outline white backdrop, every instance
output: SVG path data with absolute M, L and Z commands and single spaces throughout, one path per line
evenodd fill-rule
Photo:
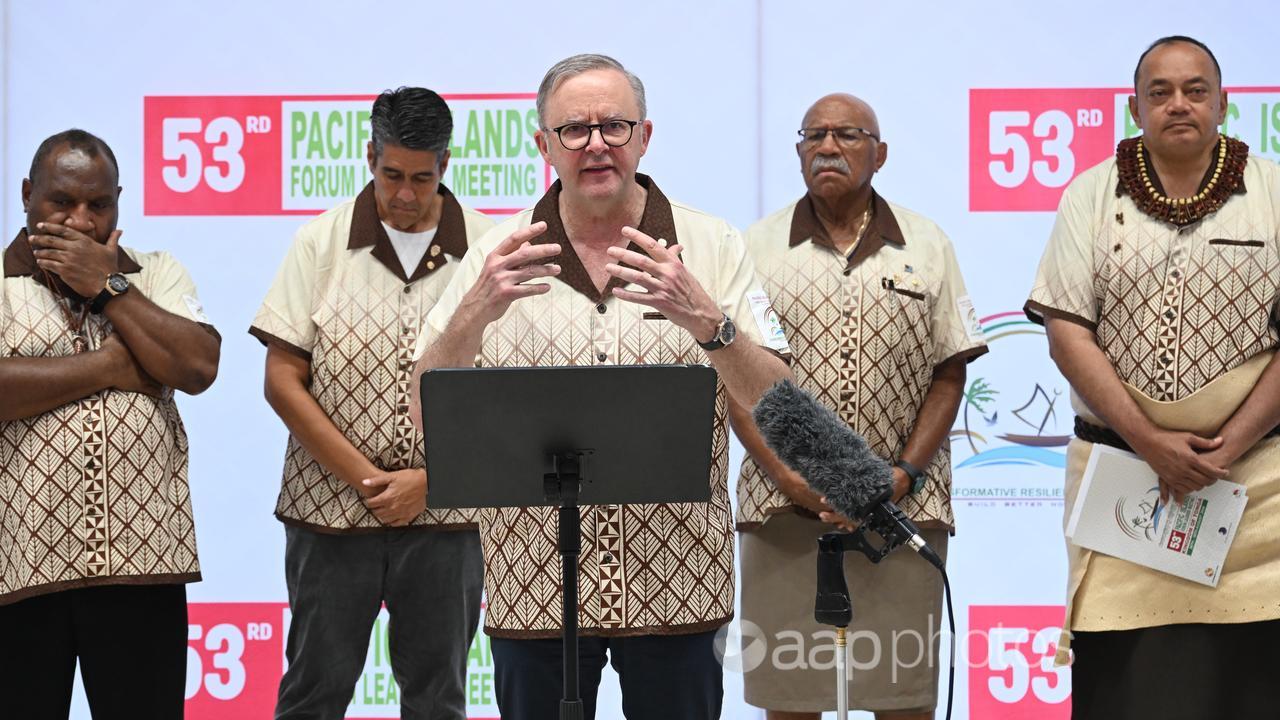
M 191 440 L 191 473 L 204 582 L 192 586 L 190 718 L 268 718 L 286 625 L 282 530 L 273 517 L 286 433 L 261 397 L 263 350 L 245 331 L 302 217 L 273 211 L 217 215 L 159 186 L 163 120 L 186 107 L 159 99 L 144 116 L 144 98 L 190 96 L 204 122 L 240 106 L 217 96 L 268 96 L 248 102 L 271 106 L 304 96 L 323 110 L 403 84 L 424 85 L 454 98 L 455 108 L 531 108 L 529 99 L 460 97 L 533 93 L 547 66 L 569 54 L 597 50 L 617 57 L 645 81 L 656 134 L 640 169 L 653 175 L 668 195 L 727 218 L 741 228 L 803 193 L 793 146 L 801 116 L 813 99 L 832 91 L 853 91 L 877 108 L 890 159 L 874 184 L 884 196 L 937 220 L 951 236 L 994 352 L 969 367 L 970 395 L 955 436 L 957 534 L 950 561 L 962 642 L 955 718 L 1066 718 L 1069 678 L 1042 665 L 1060 608 L 1065 566 L 1060 537 L 1062 448 L 1043 438 L 1071 432 L 1065 385 L 1048 360 L 1042 334 L 1019 315 L 1064 181 L 1107 155 L 1127 126 L 1117 108 L 1141 49 L 1161 34 L 1191 33 L 1215 48 L 1237 107 L 1228 130 L 1273 157 L 1280 75 L 1265 53 L 1272 44 L 1272 2 L 1233 2 L 1207 13 L 1204 3 L 1079 1 L 1066 6 L 996 1 L 887 3 L 680 2 L 657 0 L 642 4 L 381 3 L 364 8 L 341 2 L 102 3 L 4 0 L 0 212 L 11 234 L 23 223 L 19 188 L 39 140 L 68 126 L 84 127 L 109 141 L 121 164 L 123 242 L 136 248 L 170 250 L 189 268 L 224 339 L 220 377 L 209 393 L 180 401 Z M 376 641 L 349 717 L 395 717 L 385 660 Z M 476 643 L 470 689 L 473 717 L 495 717 L 487 643 Z M 241 121 L 246 138 L 244 187 L 280 171 Z M 741 676 L 726 672 L 725 718 L 762 717 L 741 701 Z M 611 670 L 601 693 L 602 718 L 620 717 Z M 286 117 L 275 111 L 278 149 Z M 1000 142 L 1026 153 L 994 153 Z M 1048 131 L 1029 127 L 1043 116 Z M 89 717 L 81 701 L 73 716 Z

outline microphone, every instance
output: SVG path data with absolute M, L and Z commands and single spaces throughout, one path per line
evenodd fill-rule
M 904 543 L 940 570 L 945 570 L 941 558 L 926 543 L 915 526 L 892 502 L 892 468 L 871 450 L 866 442 L 832 411 L 789 380 L 782 380 L 765 392 L 753 410 L 753 418 L 767 445 L 788 467 L 800 475 L 815 492 L 823 496 L 834 510 L 873 531 L 885 541 L 880 557 Z

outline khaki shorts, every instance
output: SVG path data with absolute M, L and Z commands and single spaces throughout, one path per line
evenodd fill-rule
M 742 576 L 742 632 L 744 661 L 745 701 L 751 705 L 772 710 L 798 712 L 834 711 L 836 707 L 835 628 L 814 621 L 817 538 L 832 526 L 791 513 L 776 514 L 757 530 L 741 534 Z M 942 611 L 942 583 L 940 574 L 924 559 L 903 546 L 875 565 L 854 550 L 845 554 L 846 577 L 854 616 L 847 635 L 850 708 L 873 711 L 933 710 L 937 703 L 940 637 L 946 621 Z M 923 530 L 922 537 L 946 560 L 948 535 L 947 530 Z M 765 642 L 763 658 L 756 642 Z

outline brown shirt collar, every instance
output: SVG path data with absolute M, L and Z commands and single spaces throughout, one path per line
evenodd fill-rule
M 36 259 L 28 239 L 26 228 L 22 228 L 4 253 L 3 266 L 3 276 L 8 277 L 32 276 L 39 283 L 46 284 L 44 275 L 36 263 Z M 140 272 L 143 268 L 121 248 L 118 251 L 118 263 L 119 271 L 124 274 L 132 274 Z
M 613 288 L 624 287 L 628 283 L 612 277 L 602 294 L 595 286 L 568 238 L 559 211 L 559 198 L 562 188 L 561 180 L 557 180 L 534 207 L 531 223 L 545 221 L 548 227 L 546 232 L 532 242 L 536 244 L 555 243 L 561 245 L 561 254 L 543 262 L 557 262 L 562 267 L 558 279 L 589 298 L 594 302 L 599 302 L 610 296 Z M 666 239 L 671 246 L 678 243 L 671 203 L 649 176 L 637 173 L 636 182 L 647 190 L 646 204 L 637 230 L 657 239 Z M 628 249 L 644 255 L 644 250 L 634 243 L 630 243 Z
M 867 231 L 848 260 L 847 267 L 854 267 L 879 250 L 887 242 L 901 247 L 905 245 L 905 238 L 888 203 L 878 193 L 872 190 L 872 215 Z M 809 240 L 836 253 L 840 252 L 817 216 L 811 196 L 807 194 L 797 203 L 792 219 L 789 245 L 793 247 Z
M 446 254 L 460 259 L 467 252 L 468 244 L 464 213 L 456 197 L 442 182 L 439 186 L 439 194 L 443 197 L 441 215 L 432 244 L 411 276 L 406 276 L 403 268 L 378 214 L 373 182 L 369 182 L 356 199 L 352 215 L 348 246 L 349 250 L 373 247 L 371 255 L 405 283 L 413 282 L 434 272 L 447 263 Z

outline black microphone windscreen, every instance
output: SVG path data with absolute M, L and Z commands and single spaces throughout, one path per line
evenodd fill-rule
M 765 392 L 753 411 L 753 418 L 767 445 L 787 466 L 800 475 L 815 492 L 825 497 L 830 506 L 847 517 L 858 519 L 869 510 L 873 501 L 884 499 L 892 487 L 892 469 L 839 417 L 789 380 L 783 380 Z

